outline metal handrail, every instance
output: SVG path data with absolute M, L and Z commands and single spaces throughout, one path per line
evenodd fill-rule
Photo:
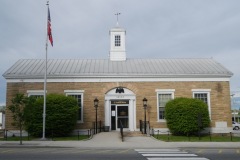
M 120 122 L 120 131 L 122 142 L 124 141 L 123 128 L 123 126 L 121 120 L 119 120 Z

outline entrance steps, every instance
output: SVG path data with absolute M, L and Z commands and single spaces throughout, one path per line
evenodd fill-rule
M 147 135 L 146 134 L 142 134 L 142 132 L 138 131 L 126 131 L 128 132 L 124 131 L 124 133 L 123 131 L 124 137 L 146 137 Z
M 146 147 L 151 148 L 155 146 L 160 146 L 162 145 L 159 141 L 152 138 L 148 136 L 142 135 L 142 133 L 140 132 L 136 132 L 124 131 L 124 134 L 129 134 L 123 138 L 123 142 L 119 131 L 112 131 L 110 132 L 103 132 L 93 135 L 92 139 L 91 139 L 88 141 L 75 142 L 85 148 L 87 147 L 85 146 L 91 147 L 98 148 L 96 147 L 107 148 L 131 148 L 136 148 L 148 146 Z M 128 137 L 130 136 L 131 134 L 131 137 Z

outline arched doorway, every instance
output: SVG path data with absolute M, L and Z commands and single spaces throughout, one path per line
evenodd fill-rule
M 136 95 L 130 90 L 126 88 L 120 87 L 116 87 L 118 88 L 114 88 L 106 93 L 105 96 L 105 126 L 109 126 L 111 131 L 118 130 L 119 130 L 120 121 L 122 122 L 124 130 L 131 131 L 135 131 L 136 129 Z

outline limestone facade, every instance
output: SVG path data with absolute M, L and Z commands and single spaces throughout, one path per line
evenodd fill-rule
M 211 126 L 214 131 L 217 126 L 223 122 L 227 125 L 227 129 L 232 127 L 231 119 L 230 96 L 230 90 L 229 81 L 190 81 L 186 82 L 182 81 L 170 82 L 47 82 L 47 94 L 51 93 L 66 94 L 64 91 L 67 90 L 83 90 L 83 121 L 77 125 L 77 129 L 90 129 L 92 126 L 92 124 L 95 120 L 95 110 L 93 104 L 93 100 L 97 97 L 99 101 L 98 114 L 98 120 L 102 121 L 104 126 L 104 121 L 106 120 L 105 113 L 106 115 L 105 108 L 106 103 L 105 96 L 107 92 L 120 86 L 127 89 L 132 91 L 135 95 L 136 98 L 134 103 L 136 108 L 135 113 L 134 121 L 135 125 L 134 130 L 139 130 L 139 120 L 144 120 L 143 98 L 146 97 L 148 100 L 147 119 L 150 123 L 150 128 L 163 129 L 167 129 L 166 122 L 158 120 L 158 115 L 157 92 L 158 89 L 174 90 L 174 98 L 179 97 L 186 97 L 193 98 L 193 91 L 198 90 L 208 90 L 210 94 L 209 99 L 210 104 L 210 108 Z M 11 82 L 7 82 L 7 100 L 6 104 L 8 107 L 11 103 L 11 99 L 18 93 L 23 93 L 27 96 L 29 90 L 43 90 L 43 83 L 37 82 L 21 82 L 17 83 Z M 18 130 L 11 125 L 12 119 L 10 111 L 7 108 L 6 113 L 6 130 Z M 123 93 L 119 93 L 120 96 Z

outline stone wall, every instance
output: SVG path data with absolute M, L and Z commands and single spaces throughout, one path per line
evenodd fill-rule
M 227 122 L 227 127 L 232 127 L 231 119 L 230 96 L 229 82 L 125 82 L 127 83 L 121 82 L 75 82 L 77 83 L 69 82 L 48 82 L 47 85 L 47 94 L 52 93 L 65 94 L 63 90 L 84 90 L 84 109 L 83 113 L 84 123 L 78 123 L 77 129 L 88 129 L 92 127 L 92 124 L 95 120 L 95 110 L 93 106 L 93 101 L 96 96 L 99 100 L 98 119 L 104 122 L 104 102 L 105 94 L 110 90 L 116 87 L 121 86 L 127 88 L 136 94 L 136 122 L 143 120 L 144 114 L 142 100 L 145 96 L 148 100 L 147 118 L 150 122 L 151 127 L 156 128 L 165 128 L 167 127 L 165 122 L 157 122 L 157 96 L 156 89 L 175 89 L 174 97 L 187 97 L 192 98 L 192 89 L 210 89 L 211 117 L 211 126 L 215 127 L 216 122 Z M 11 100 L 15 95 L 17 93 L 23 93 L 27 96 L 27 90 L 43 90 L 43 83 L 27 83 L 23 82 L 21 83 L 7 83 L 7 100 L 6 102 L 7 106 L 11 104 Z M 6 113 L 6 129 L 11 130 L 17 129 L 11 125 L 12 121 L 11 114 L 7 108 Z M 139 128 L 139 124 L 137 123 L 137 128 Z

